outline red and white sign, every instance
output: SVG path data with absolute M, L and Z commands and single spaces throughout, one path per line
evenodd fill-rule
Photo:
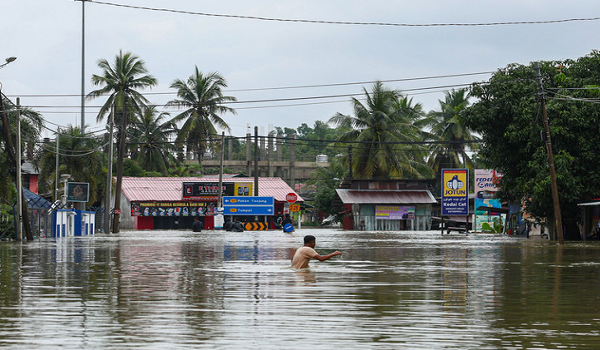
M 298 198 L 296 194 L 294 193 L 288 193 L 286 196 L 286 201 L 289 203 L 294 203 L 296 202 Z

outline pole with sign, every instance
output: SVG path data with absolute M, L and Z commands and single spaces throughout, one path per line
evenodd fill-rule
M 286 195 L 286 200 L 289 204 L 289 209 L 292 213 L 296 213 L 296 221 L 298 224 L 298 228 L 301 229 L 301 227 L 300 206 L 295 204 L 298 199 L 298 197 L 296 193 L 291 192 Z
M 467 224 L 466 230 L 468 231 L 469 211 L 468 204 L 469 182 L 468 169 L 443 169 L 442 172 L 442 216 L 466 216 Z M 442 234 L 443 232 L 443 224 L 442 226 Z

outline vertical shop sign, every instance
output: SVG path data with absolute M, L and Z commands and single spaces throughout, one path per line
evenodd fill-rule
M 468 195 L 469 191 L 468 180 L 468 169 L 442 169 L 442 216 L 465 216 L 469 214 L 468 203 Z

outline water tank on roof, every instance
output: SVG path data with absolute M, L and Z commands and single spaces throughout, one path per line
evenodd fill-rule
M 321 154 L 316 156 L 316 162 L 327 162 L 328 160 L 328 156 L 323 154 Z

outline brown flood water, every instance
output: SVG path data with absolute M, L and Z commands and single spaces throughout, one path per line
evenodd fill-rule
M 118 234 L 57 240 L 45 239 L 25 244 L 0 242 L 0 347 L 14 349 L 301 349 L 600 349 L 600 244 L 596 242 L 567 242 L 563 247 L 548 241 L 486 235 L 442 235 L 438 232 L 347 232 L 335 229 L 301 229 L 289 235 L 278 231 L 233 233 L 227 232 L 131 231 Z M 325 262 L 312 261 L 310 269 L 297 271 L 289 267 L 289 261 L 305 234 L 317 236 L 317 251 L 323 255 L 339 249 L 344 254 Z

